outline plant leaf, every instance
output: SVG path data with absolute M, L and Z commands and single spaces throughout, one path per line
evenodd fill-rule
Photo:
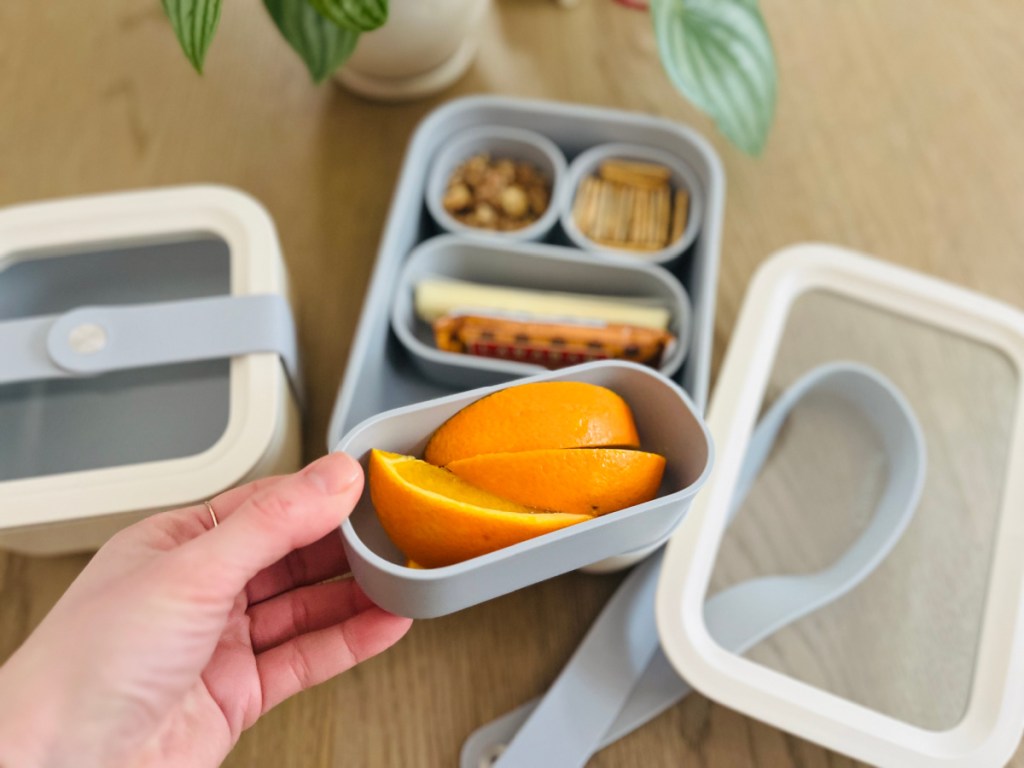
M 360 33 L 337 25 L 320 14 L 308 0 L 263 0 L 264 5 L 283 36 L 290 45 L 303 59 L 314 81 L 318 83 L 331 75 L 354 52 Z
M 217 27 L 221 9 L 221 0 L 162 0 L 163 7 L 171 23 L 183 51 L 198 73 L 202 73 L 206 54 Z
M 714 119 L 718 127 L 733 143 L 749 154 L 758 155 L 763 149 L 774 117 L 777 89 L 776 63 L 768 31 L 755 0 L 651 0 L 651 10 L 661 60 L 673 84 L 688 99 Z
M 388 0 L 310 0 L 316 9 L 324 16 L 339 26 L 359 32 L 371 31 L 380 27 L 388 20 Z

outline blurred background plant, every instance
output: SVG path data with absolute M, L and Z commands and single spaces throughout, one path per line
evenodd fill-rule
M 712 117 L 720 131 L 740 149 L 754 156 L 764 149 L 774 116 L 777 91 L 777 71 L 770 36 L 756 0 L 650 0 L 650 11 L 661 62 L 676 89 L 696 107 Z M 354 53 L 360 34 L 382 27 L 388 19 L 388 0 L 263 0 L 263 4 L 286 41 L 302 58 L 314 81 L 320 83 L 334 72 Z M 183 50 L 192 65 L 200 72 L 218 23 L 222 0 L 161 0 Z M 629 6 L 642 4 L 631 0 Z

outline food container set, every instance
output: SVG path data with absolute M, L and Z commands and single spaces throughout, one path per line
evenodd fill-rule
M 420 457 L 431 434 L 464 407 L 513 384 L 574 381 L 607 386 L 631 407 L 644 449 L 666 457 L 666 470 L 656 499 L 452 565 L 412 568 L 384 531 L 367 489 L 341 532 L 354 577 L 374 602 L 415 619 L 445 615 L 571 570 L 609 570 L 636 564 L 548 692 L 467 735 L 460 766 L 584 766 L 595 752 L 631 732 L 695 690 L 724 705 L 858 760 L 885 766 L 997 766 L 1010 759 L 1024 731 L 1024 410 L 1021 406 L 1024 313 L 961 288 L 830 245 L 795 246 L 767 259 L 749 289 L 709 407 L 709 378 L 724 194 L 722 167 L 707 142 L 684 126 L 652 117 L 592 107 L 476 96 L 447 103 L 423 120 L 408 147 L 328 434 L 329 449 L 347 451 L 367 466 L 371 449 Z M 302 395 L 284 272 L 272 224 L 259 205 L 234 191 L 197 187 L 29 205 L 0 212 L 0 538 L 2 547 L 41 553 L 94 547 L 119 526 L 154 509 L 199 501 L 252 475 L 287 470 L 298 462 L 297 407 Z M 549 294 L 558 302 L 617 300 L 636 310 L 658 307 L 674 340 L 654 366 L 606 359 L 549 371 L 533 357 L 477 357 L 441 348 L 418 303 L 423 282 L 434 279 Z M 659 163 L 688 217 L 662 246 L 578 227 L 582 184 L 608 159 Z M 481 152 L 530 163 L 551 181 L 549 206 L 525 227 L 492 231 L 469 225 L 443 203 L 453 172 Z
M 360 586 L 385 608 L 416 617 L 437 616 L 582 566 L 621 567 L 637 561 L 662 543 L 684 514 L 712 459 L 712 450 L 700 418 L 707 396 L 713 326 L 713 312 L 724 188 L 719 162 L 707 143 L 693 132 L 668 121 L 606 109 L 488 97 L 455 100 L 426 118 L 411 140 L 385 228 L 381 246 L 329 432 L 329 446 L 350 452 L 365 463 L 371 447 L 415 455 L 431 432 L 460 407 L 485 395 L 489 389 L 533 375 L 550 378 L 541 366 L 524 361 L 482 358 L 439 350 L 433 345 L 429 327 L 415 317 L 413 293 L 417 281 L 430 275 L 506 287 L 619 297 L 666 306 L 676 342 L 662 359 L 659 371 L 610 360 L 556 373 L 555 378 L 607 381 L 631 406 L 641 425 L 642 448 L 671 456 L 662 492 L 655 501 L 458 565 L 426 570 L 407 568 L 375 520 L 368 490 L 342 534 Z M 646 146 L 685 167 L 691 209 L 688 249 L 650 259 L 626 254 L 613 255 L 577 248 L 559 223 L 559 212 L 572 206 L 568 175 L 575 159 L 596 148 L 622 144 Z M 472 155 L 484 152 L 531 162 L 552 177 L 550 203 L 543 216 L 524 230 L 494 233 L 453 224 L 438 204 L 453 169 Z M 671 423 L 655 418 L 652 407 L 678 413 Z
M 154 511 L 199 502 L 252 477 L 293 470 L 300 465 L 300 377 L 284 267 L 273 223 L 261 205 L 243 194 L 223 188 L 202 186 L 106 195 L 16 206 L 0 213 L 0 547 L 33 554 L 54 554 L 98 548 L 116 530 Z

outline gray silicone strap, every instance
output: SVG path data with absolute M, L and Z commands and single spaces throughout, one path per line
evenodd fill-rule
M 297 398 L 301 400 L 301 384 L 295 328 L 287 298 L 276 294 L 221 296 L 136 305 L 80 307 L 60 315 L 30 318 L 0 323 L 0 346 L 6 353 L 0 372 L 0 385 L 17 382 L 96 375 L 114 371 L 215 359 L 265 352 L 279 355 Z
M 543 698 L 530 702 L 475 731 L 463 746 L 461 768 L 478 768 L 493 764 L 504 766 L 581 766 L 597 751 L 642 725 L 689 693 L 690 688 L 674 671 L 658 646 L 653 602 L 662 554 L 660 550 L 624 582 L 558 679 Z M 808 575 L 763 577 L 738 584 L 709 598 L 704 614 L 708 630 L 725 649 L 740 654 L 777 630 L 840 597 L 862 581 L 888 555 L 912 517 L 923 485 L 926 461 L 923 434 L 909 405 L 894 385 L 869 368 L 854 363 L 835 363 L 813 370 L 784 393 L 766 413 L 752 436 L 731 511 L 735 514 L 768 457 L 778 433 L 793 408 L 812 391 L 831 391 L 854 405 L 882 436 L 890 470 L 888 483 L 870 524 L 836 562 L 822 571 Z M 609 686 L 604 679 L 618 667 Z M 620 604 L 630 600 L 641 602 L 628 607 Z

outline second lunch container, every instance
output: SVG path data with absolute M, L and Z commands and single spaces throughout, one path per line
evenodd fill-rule
M 264 208 L 247 195 L 224 187 L 190 186 L 67 199 L 10 207 L 0 214 L 0 547 L 34 555 L 97 549 L 112 533 L 151 512 L 200 502 L 251 478 L 290 471 L 300 466 L 300 379 L 286 274 L 273 223 Z

